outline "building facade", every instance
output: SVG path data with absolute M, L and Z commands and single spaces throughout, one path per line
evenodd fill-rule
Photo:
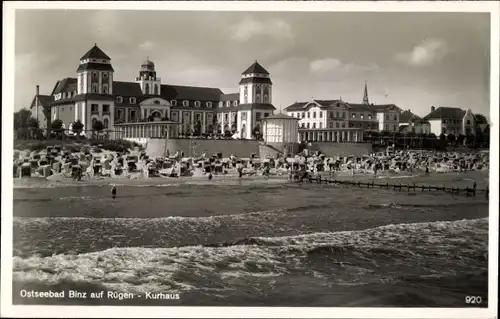
M 308 102 L 296 102 L 284 109 L 288 115 L 299 119 L 299 137 L 300 141 L 321 141 L 344 142 L 359 142 L 363 141 L 363 133 L 367 131 L 384 131 L 395 132 L 399 131 L 399 118 L 401 109 L 394 104 L 376 105 L 369 102 L 367 86 L 366 83 L 362 104 L 345 102 L 341 99 L 337 100 L 312 100 Z
M 431 134 L 430 124 L 428 121 L 416 115 L 409 110 L 405 110 L 400 114 L 399 123 L 399 131 L 402 133 Z
M 91 131 L 94 122 L 100 121 L 111 138 L 129 138 L 149 136 L 153 137 L 164 136 L 164 128 L 169 125 L 174 128 L 166 130 L 173 136 L 192 134 L 196 135 L 216 133 L 228 135 L 238 134 L 240 138 L 250 139 L 254 131 L 260 129 L 261 119 L 274 113 L 275 108 L 272 104 L 272 82 L 269 74 L 256 60 L 241 76 L 238 93 L 224 94 L 219 88 L 184 86 L 164 84 L 155 71 L 155 64 L 147 58 L 141 65 L 138 75 L 133 82 L 116 81 L 110 57 L 95 44 L 85 55 L 80 58 L 80 63 L 76 71 L 76 78 L 70 77 L 57 81 L 50 95 L 40 95 L 38 88 L 30 108 L 34 108 L 42 127 L 46 127 L 46 120 L 41 119 L 41 109 L 45 108 L 50 109 L 50 121 L 60 119 L 70 131 L 72 123 L 78 120 L 82 122 L 86 131 Z M 146 126 L 136 124 L 145 122 L 160 122 L 164 125 Z
M 423 118 L 430 123 L 430 131 L 437 136 L 442 134 L 447 135 L 452 134 L 456 136 L 459 135 L 469 135 L 467 134 L 475 135 L 475 128 L 476 124 L 474 115 L 470 109 L 466 111 L 459 108 L 447 107 L 437 107 L 431 106 L 431 112 Z

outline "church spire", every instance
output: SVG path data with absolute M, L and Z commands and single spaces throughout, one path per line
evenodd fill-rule
M 367 83 L 365 80 L 365 86 L 364 90 L 363 103 L 364 104 L 368 105 L 369 103 L 368 93 L 367 88 Z

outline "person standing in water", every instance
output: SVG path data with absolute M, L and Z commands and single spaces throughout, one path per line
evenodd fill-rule
M 112 195 L 112 198 L 115 199 L 116 197 L 117 190 L 115 185 L 113 183 L 111 191 Z

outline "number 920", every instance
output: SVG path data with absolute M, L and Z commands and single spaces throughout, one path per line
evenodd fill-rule
M 468 304 L 481 304 L 482 302 L 482 298 L 479 296 L 466 296 L 465 299 L 465 303 Z

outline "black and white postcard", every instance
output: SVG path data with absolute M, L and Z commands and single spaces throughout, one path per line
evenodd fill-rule
M 4 3 L 2 143 L 2 316 L 129 317 L 372 318 L 494 318 L 497 312 L 498 238 L 499 3 L 491 2 L 193 2 L 11 2 Z

